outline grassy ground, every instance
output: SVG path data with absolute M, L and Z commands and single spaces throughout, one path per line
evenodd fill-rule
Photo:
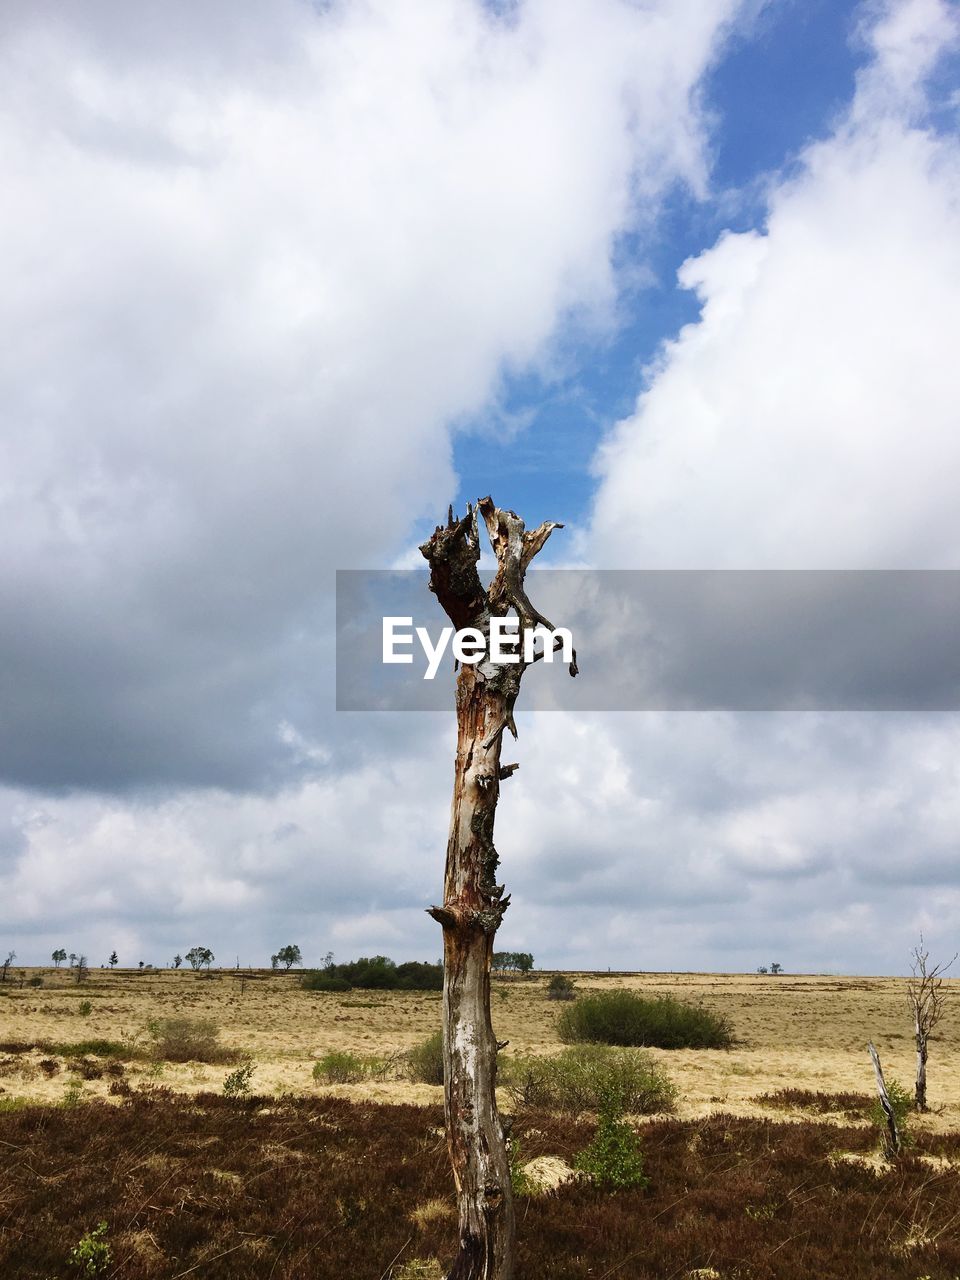
M 439 1026 L 439 996 L 411 993 L 308 994 L 293 974 L 94 971 L 80 987 L 64 972 L 15 972 L 0 993 L 0 1276 L 47 1280 L 84 1274 L 70 1259 L 82 1247 L 104 1264 L 95 1274 L 127 1280 L 182 1277 L 437 1280 L 455 1245 L 455 1217 L 437 1087 L 409 1083 L 395 1071 L 361 1084 L 320 1087 L 312 1077 L 314 1062 L 332 1050 L 397 1057 Z M 522 1280 L 832 1280 L 959 1280 L 960 1267 L 960 1012 L 952 1006 L 930 1053 L 930 1115 L 910 1120 L 914 1143 L 894 1167 L 879 1156 L 877 1131 L 869 1117 L 874 1082 L 864 1043 L 875 1040 L 889 1075 L 910 1083 L 913 1059 L 903 980 L 716 975 L 579 975 L 578 991 L 629 988 L 697 1000 L 730 1018 L 738 1040 L 729 1051 L 653 1051 L 680 1090 L 676 1113 L 636 1121 L 651 1186 L 613 1195 L 571 1180 L 518 1202 Z M 494 1022 L 508 1055 L 556 1053 L 558 1004 L 546 1000 L 547 977 L 494 983 Z M 521 1164 L 561 1176 L 594 1134 L 594 1117 L 564 1118 L 519 1107 L 515 1117 Z M 157 1061 L 149 1025 L 184 1015 L 218 1025 L 223 1051 L 216 1062 Z M 237 1065 L 229 1051 L 252 1058 L 251 1097 L 226 1098 L 223 1083 Z
M 250 1055 L 256 1064 L 251 1086 L 259 1093 L 314 1096 L 322 1092 L 312 1079 L 313 1062 L 332 1049 L 389 1055 L 407 1049 L 439 1027 L 440 995 L 354 991 L 340 995 L 303 992 L 294 973 L 247 976 L 215 969 L 211 977 L 187 971 L 93 971 L 87 984 L 71 984 L 69 972 L 42 971 L 43 987 L 18 986 L 18 970 L 0 993 L 0 1046 L 67 1045 L 96 1039 L 143 1047 L 149 1021 L 179 1015 L 210 1018 L 220 1026 L 222 1043 Z M 914 1054 L 902 979 L 740 975 L 649 975 L 577 975 L 578 991 L 624 987 L 701 1001 L 731 1019 L 738 1042 L 730 1051 L 664 1051 L 656 1053 L 679 1088 L 678 1115 L 692 1120 L 719 1110 L 745 1116 L 765 1114 L 756 1097 L 790 1085 L 815 1092 L 872 1091 L 874 1079 L 864 1045 L 871 1037 L 879 1048 L 887 1074 L 911 1084 Z M 545 999 L 547 977 L 494 983 L 493 1014 L 498 1038 L 510 1041 L 506 1054 L 557 1052 L 556 1020 L 562 1005 Z M 930 1050 L 930 1116 L 924 1123 L 937 1131 L 960 1130 L 960 989 Z M 42 1048 L 17 1054 L 0 1049 L 0 1095 L 60 1102 L 68 1087 L 65 1055 Z M 434 1088 L 393 1079 L 332 1088 L 352 1099 L 428 1103 L 440 1096 Z M 162 1068 L 161 1082 L 181 1091 L 220 1090 L 227 1067 L 214 1064 L 169 1064 Z M 124 1068 L 129 1082 L 157 1081 L 156 1067 L 131 1054 Z M 87 1095 L 107 1097 L 111 1079 L 106 1074 L 83 1082 Z M 52 1056 L 60 1069 L 51 1073 L 40 1066 Z

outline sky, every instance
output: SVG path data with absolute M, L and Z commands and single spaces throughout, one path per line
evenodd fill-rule
M 220 964 L 261 964 L 290 942 L 311 962 L 381 953 L 400 961 L 440 955 L 439 927 L 423 911 L 440 894 L 452 772 L 454 711 L 338 713 L 334 697 L 335 570 L 414 567 L 419 543 L 448 508 L 489 493 L 533 524 L 561 520 L 543 562 L 606 569 L 960 569 L 957 300 L 960 295 L 960 8 L 948 0 L 357 0 L 127 4 L 120 0 L 11 0 L 0 14 L 0 325 L 0 944 L 25 964 L 45 963 L 53 949 L 162 965 L 194 945 L 210 946 Z M 539 967 L 748 971 L 776 960 L 791 972 L 904 973 L 921 932 L 934 956 L 953 955 L 960 937 L 960 719 L 955 712 L 520 712 L 517 773 L 502 790 L 496 837 L 511 901 L 497 948 L 532 951 Z

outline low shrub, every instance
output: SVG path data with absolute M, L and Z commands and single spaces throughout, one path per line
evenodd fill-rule
M 440 991 L 443 985 L 442 965 L 425 962 L 410 961 L 399 964 L 385 956 L 373 956 L 341 964 L 331 964 L 320 970 L 302 974 L 301 984 L 305 989 L 315 991 L 346 991 L 354 988 L 379 990 Z
M 252 1075 L 255 1067 L 253 1062 L 249 1061 L 239 1066 L 225 1077 L 222 1088 L 225 1096 L 237 1098 L 245 1097 L 249 1094 Z
M 82 1236 L 79 1242 L 70 1252 L 68 1259 L 68 1265 L 79 1270 L 80 1275 L 90 1277 L 98 1275 L 107 1270 L 112 1260 L 112 1253 L 106 1238 L 108 1223 L 102 1220 L 96 1228 Z
M 614 1111 L 601 1114 L 596 1135 L 590 1144 L 574 1158 L 574 1168 L 586 1175 L 598 1186 L 611 1190 L 624 1190 L 650 1186 L 650 1180 L 645 1173 L 643 1157 L 637 1137 L 631 1127 Z
M 77 1074 L 85 1080 L 91 1080 L 103 1078 L 104 1070 L 101 1064 L 92 1059 L 80 1056 L 70 1059 L 67 1064 L 67 1069 Z
M 238 1061 L 240 1054 L 219 1044 L 219 1028 L 214 1020 L 201 1018 L 178 1017 L 161 1019 L 150 1025 L 149 1030 L 154 1039 L 153 1056 L 158 1061 L 182 1062 L 193 1061 L 216 1064 L 226 1064 Z
M 892 1107 L 901 1147 L 913 1146 L 913 1136 L 907 1127 L 914 1105 L 914 1094 L 896 1079 L 891 1079 L 886 1082 L 887 1094 Z M 880 1133 L 885 1149 L 888 1142 L 888 1120 L 878 1095 L 871 1103 L 869 1117 Z
M 407 1070 L 412 1081 L 441 1086 L 444 1082 L 444 1067 L 442 1033 L 438 1031 L 427 1038 L 407 1053 Z
M 572 1114 L 588 1111 L 601 1111 L 608 1100 L 614 1100 L 621 1110 L 633 1114 L 650 1114 L 671 1111 L 678 1091 L 666 1075 L 648 1055 L 628 1049 L 612 1049 L 605 1046 L 591 1045 L 569 1049 L 551 1057 L 506 1057 L 501 1064 L 502 1078 L 515 1105 L 537 1107 Z
M 330 974 L 322 971 L 311 971 L 301 975 L 300 984 L 305 990 L 324 992 L 345 992 L 352 989 L 351 984 L 344 978 Z
M 312 1075 L 314 1080 L 322 1084 L 333 1084 L 356 1083 L 369 1079 L 383 1080 L 394 1075 L 404 1056 L 398 1052 L 386 1057 L 356 1054 L 348 1051 L 334 1050 L 328 1052 L 314 1064 Z
M 104 1038 L 89 1038 L 80 1041 L 70 1042 L 58 1042 L 46 1040 L 37 1043 L 36 1047 L 50 1053 L 65 1057 L 82 1056 L 93 1056 L 107 1058 L 125 1059 L 135 1056 L 132 1046 L 120 1041 L 115 1041 Z
M 643 1046 L 666 1048 L 729 1048 L 733 1042 L 732 1029 L 727 1019 L 696 1004 L 691 1004 L 669 996 L 647 997 L 628 991 L 614 991 L 581 997 L 560 1014 L 558 1030 L 561 1039 L 568 1042 L 589 1042 L 625 1046 Z
M 573 980 L 562 974 L 557 974 L 550 980 L 547 990 L 547 998 L 551 1000 L 570 1001 L 576 998 Z

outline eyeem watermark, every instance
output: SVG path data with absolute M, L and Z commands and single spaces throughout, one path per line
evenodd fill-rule
M 397 651 L 414 645 L 414 637 L 419 642 L 426 664 L 423 680 L 434 680 L 448 645 L 455 660 L 465 665 L 475 665 L 487 660 L 494 664 L 517 665 L 521 660 L 520 635 L 516 619 L 509 616 L 494 616 L 490 619 L 488 635 L 477 628 L 455 629 L 451 626 L 443 627 L 435 644 L 426 627 L 418 626 L 414 629 L 412 616 L 384 616 L 382 620 L 382 660 L 385 665 L 413 664 L 414 653 Z M 527 665 L 541 658 L 552 663 L 555 653 L 561 653 L 562 661 L 569 664 L 573 661 L 573 638 L 569 629 L 561 627 L 553 629 L 540 625 L 524 630 L 522 638 L 522 660 Z M 537 641 L 542 641 L 542 650 L 537 648 Z
M 525 711 L 749 711 L 960 712 L 960 570 L 776 571 L 538 569 L 531 573 L 532 595 L 542 613 L 568 630 L 585 662 L 579 679 L 560 678 L 556 663 L 537 662 L 524 686 Z M 337 571 L 336 706 L 340 711 L 449 711 L 455 679 L 453 658 L 507 676 L 520 668 L 492 662 L 516 662 L 524 647 L 515 616 L 493 620 L 493 635 L 463 631 L 455 641 L 452 622 L 429 590 L 429 573 L 422 569 Z M 549 658 L 559 631 L 535 642 Z M 568 636 L 562 659 L 567 663 L 572 646 Z

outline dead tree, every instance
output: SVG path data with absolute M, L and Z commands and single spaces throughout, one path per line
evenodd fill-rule
M 888 1159 L 893 1160 L 899 1154 L 901 1147 L 901 1138 L 897 1123 L 895 1110 L 887 1089 L 878 1053 L 871 1041 L 868 1045 L 868 1050 L 873 1064 L 881 1109 L 885 1119 L 887 1132 L 884 1137 L 884 1153 Z
M 446 1134 L 459 1208 L 459 1250 L 447 1280 L 511 1280 L 514 1273 L 515 1222 L 505 1133 L 495 1101 L 498 1044 L 491 1024 L 490 975 L 494 938 L 510 900 L 497 880 L 498 855 L 492 837 L 501 781 L 513 775 L 518 765 L 500 765 L 503 730 L 517 737 L 514 708 L 524 670 L 522 635 L 540 625 L 553 632 L 553 625 L 531 605 L 523 585 L 526 569 L 559 523 L 546 522 L 530 533 L 515 512 L 497 508 L 487 496 L 458 521 L 450 508 L 447 521 L 419 548 L 431 567 L 430 586 L 457 631 L 473 627 L 488 641 L 491 619 L 517 613 L 520 636 L 518 663 L 492 663 L 488 651 L 478 664 L 461 663 L 456 689 L 458 739 L 442 906 L 428 909 L 443 928 L 444 962 L 443 1037 Z M 483 588 L 477 568 L 480 555 L 477 512 L 482 516 L 498 563 L 490 588 Z M 575 653 L 569 666 L 571 676 L 577 673 Z
M 917 1058 L 915 1092 L 915 1108 L 922 1112 L 927 1110 L 926 1099 L 926 1073 L 928 1054 L 928 1044 L 931 1034 L 943 1017 L 945 993 L 943 989 L 943 975 L 958 957 L 956 953 L 949 962 L 932 965 L 921 934 L 919 945 L 912 949 L 912 976 L 907 983 L 907 996 L 913 1019 Z

